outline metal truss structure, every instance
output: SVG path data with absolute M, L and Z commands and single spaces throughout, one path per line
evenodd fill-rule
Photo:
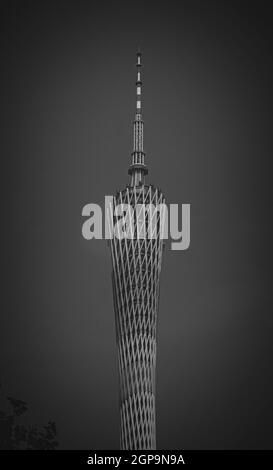
M 146 236 L 142 239 L 138 238 L 121 238 L 114 236 L 111 242 L 111 247 L 113 271 L 113 286 L 120 385 L 121 449 L 156 449 L 155 410 L 156 337 L 159 296 L 159 286 L 163 243 L 158 228 L 164 216 L 163 211 L 155 212 L 147 224 L 147 212 L 145 215 L 145 206 L 151 204 L 160 206 L 165 202 L 162 193 L 150 186 L 143 186 L 139 188 L 130 188 L 118 194 L 114 200 L 113 215 L 117 205 L 128 204 L 133 208 L 138 204 L 143 205 L 136 217 L 136 225 L 141 232 L 145 225 Z

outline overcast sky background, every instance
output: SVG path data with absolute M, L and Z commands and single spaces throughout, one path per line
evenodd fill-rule
M 89 202 L 103 203 L 104 197 L 129 184 L 127 172 L 133 143 L 132 126 L 135 98 L 135 53 L 139 45 L 143 54 L 143 92 L 144 138 L 150 182 L 163 190 L 169 203 L 191 203 L 191 247 L 184 252 L 165 250 L 161 282 L 157 380 L 157 448 L 272 448 L 273 388 L 272 361 L 272 90 L 272 21 L 270 11 L 260 1 L 256 9 L 247 3 L 239 8 L 232 2 L 138 2 L 71 2 L 3 2 L 1 18 L 1 74 L 2 256 L 2 283 L 0 331 L 0 376 L 7 393 L 29 403 L 28 421 L 41 424 L 51 419 L 56 421 L 60 448 L 114 449 L 119 447 L 118 382 L 109 249 L 104 241 L 85 241 L 82 236 L 82 207 Z

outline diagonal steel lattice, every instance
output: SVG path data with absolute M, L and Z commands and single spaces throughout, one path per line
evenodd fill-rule
M 130 238 L 122 237 L 119 226 L 117 235 L 110 240 L 113 271 L 112 276 L 119 372 L 120 428 L 120 449 L 156 449 L 156 428 L 155 405 L 157 330 L 157 320 L 158 312 L 160 276 L 163 246 L 163 240 L 160 235 L 164 223 L 165 207 L 163 193 L 152 186 L 142 186 L 128 187 L 113 198 L 113 205 L 108 208 L 109 229 L 113 227 L 117 206 L 129 205 L 135 209 L 137 205 L 144 209 L 138 211 L 135 219 L 129 218 Z M 146 205 L 153 205 L 163 209 L 155 212 L 147 219 Z M 141 232 L 143 237 L 139 238 Z

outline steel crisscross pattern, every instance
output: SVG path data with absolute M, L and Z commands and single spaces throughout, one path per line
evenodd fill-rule
M 138 238 L 135 227 L 130 219 L 132 238 L 119 238 L 114 236 L 110 243 L 111 247 L 113 270 L 113 289 L 118 357 L 120 392 L 120 443 L 121 449 L 156 449 L 155 402 L 155 390 L 157 321 L 159 298 L 159 286 L 162 256 L 163 242 L 159 229 L 164 219 L 164 198 L 161 192 L 152 186 L 141 187 L 128 187 L 123 191 L 117 194 L 110 209 L 109 220 L 114 220 L 115 209 L 117 205 L 129 204 L 134 208 L 141 203 L 143 210 L 138 212 L 135 221 L 141 231 L 144 227 L 146 231 L 144 238 Z M 157 207 L 163 204 L 163 211 L 155 211 L 149 220 L 145 216 L 144 208 L 147 204 L 152 204 Z

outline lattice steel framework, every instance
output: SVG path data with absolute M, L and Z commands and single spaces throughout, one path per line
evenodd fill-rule
M 154 187 L 145 185 L 144 177 L 147 172 L 144 160 L 145 155 L 143 149 L 143 125 L 140 98 L 141 93 L 140 66 L 140 52 L 137 57 L 137 106 L 134 124 L 134 149 L 132 155 L 132 164 L 129 170 L 131 177 L 131 185 L 116 194 L 110 207 L 109 217 L 110 225 L 116 222 L 117 209 L 129 205 L 134 211 L 133 216 L 127 219 L 130 237 L 122 237 L 119 224 L 117 232 L 110 241 L 113 271 L 112 275 L 118 357 L 120 392 L 120 443 L 121 449 L 156 449 L 156 431 L 155 408 L 157 329 L 157 323 L 161 264 L 162 260 L 163 242 L 161 235 L 164 222 L 165 199 L 161 191 Z M 151 205 L 160 209 L 150 213 L 145 209 Z

